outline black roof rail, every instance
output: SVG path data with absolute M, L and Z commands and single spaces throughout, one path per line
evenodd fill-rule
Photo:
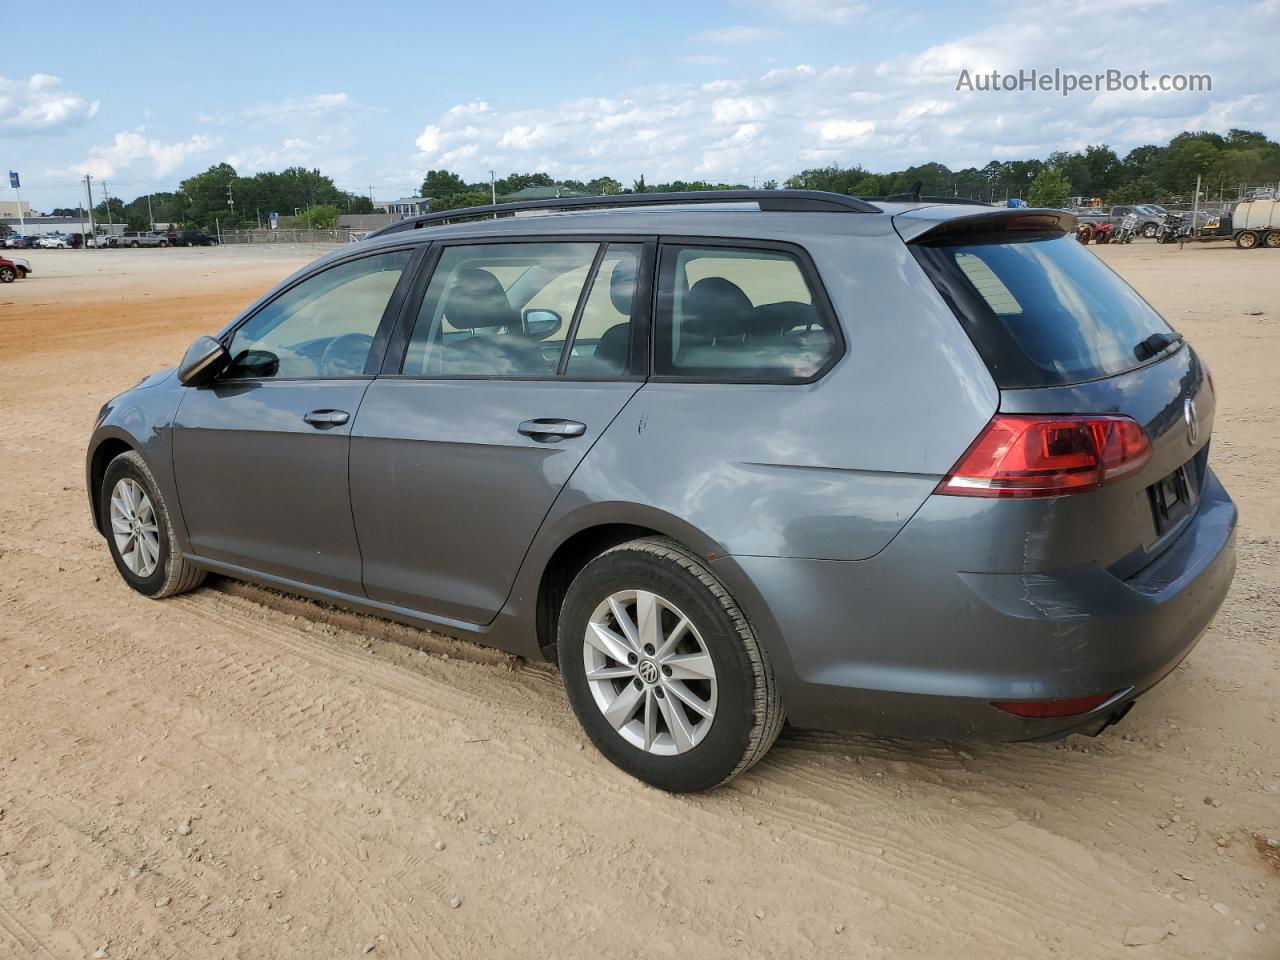
M 962 205 L 995 206 L 987 202 L 971 198 L 940 196 L 921 195 L 913 194 L 900 194 L 881 197 L 863 197 L 864 200 L 878 202 L 900 202 L 930 204 L 955 204 Z
M 647 206 L 751 202 L 758 203 L 760 211 L 779 212 L 809 212 L 882 213 L 880 209 L 860 198 L 816 190 L 782 190 L 737 190 L 626 194 L 599 196 L 580 196 L 512 203 L 501 203 L 428 213 L 393 223 L 370 234 L 369 238 L 458 220 L 514 214 L 518 212 L 545 210 L 605 209 Z

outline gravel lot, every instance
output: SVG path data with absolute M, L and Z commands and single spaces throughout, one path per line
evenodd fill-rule
M 580 736 L 551 667 L 226 581 L 159 604 L 127 590 L 90 525 L 83 485 L 83 450 L 98 405 L 148 371 L 173 364 L 194 335 L 214 331 L 265 288 L 321 252 L 314 248 L 25 252 L 37 273 L 0 291 L 0 721 L 0 958 L 490 957 L 853 957 L 1274 958 L 1280 955 L 1280 851 L 1265 841 L 1280 837 L 1280 567 L 1280 420 L 1276 393 L 1280 338 L 1280 253 L 1220 246 L 1173 249 L 1142 243 L 1095 249 L 1187 334 L 1212 367 L 1220 398 L 1212 461 L 1242 508 L 1239 573 L 1227 604 L 1196 652 L 1122 722 L 1099 738 L 1021 745 L 896 741 L 788 731 L 762 765 L 714 795 L 673 798 L 636 783 L 605 763 Z

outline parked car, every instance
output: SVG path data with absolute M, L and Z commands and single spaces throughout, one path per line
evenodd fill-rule
M 44 249 L 64 249 L 69 248 L 70 244 L 69 240 L 65 235 L 57 234 L 44 236 L 38 239 L 37 246 Z
M 7 237 L 5 243 L 6 248 L 13 249 L 30 249 L 36 247 L 38 238 L 32 236 L 18 235 Z
M 1102 207 L 1083 208 L 1074 211 L 1079 220 L 1096 224 L 1107 223 L 1118 229 L 1127 217 L 1134 217 L 1136 221 L 1136 234 L 1148 238 L 1155 237 L 1165 212 L 1159 205 L 1149 204 L 1121 205 L 1108 208 Z
M 112 247 L 117 245 L 118 237 L 110 234 L 98 234 L 88 238 L 89 245 L 97 248 Z
M 179 230 L 171 233 L 169 239 L 171 245 L 180 246 L 206 246 L 217 245 L 217 239 L 199 230 Z
M 30 262 L 22 258 L 9 258 L 0 256 L 0 283 L 10 283 L 17 279 L 25 279 L 31 272 Z
M 1063 211 L 862 199 L 818 192 L 778 190 L 572 198 L 500 207 L 552 215 L 493 218 L 491 206 L 409 218 L 318 260 L 261 297 L 216 335 L 195 340 L 176 369 L 156 373 L 102 406 L 87 449 L 86 478 L 93 519 L 127 585 L 155 599 L 195 588 L 210 570 L 558 663 L 571 706 L 595 746 L 625 771 L 669 791 L 708 789 L 747 769 L 768 750 L 782 724 L 916 736 L 1032 740 L 1101 731 L 1191 652 L 1223 601 L 1234 573 L 1236 509 L 1208 462 L 1216 392 L 1198 355 L 1140 296 L 1072 238 L 1074 218 Z
M 169 245 L 167 240 L 163 235 L 149 231 L 125 231 L 116 238 L 115 246 L 138 248 L 139 247 L 165 247 Z

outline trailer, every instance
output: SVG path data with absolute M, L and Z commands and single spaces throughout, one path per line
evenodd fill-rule
M 1273 249 L 1280 248 L 1280 201 L 1270 198 L 1256 198 L 1241 201 L 1235 208 L 1231 218 L 1231 232 L 1237 246 L 1242 249 L 1252 249 L 1260 246 Z

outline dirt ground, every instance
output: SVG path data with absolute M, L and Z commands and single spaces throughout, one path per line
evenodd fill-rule
M 1242 509 L 1239 576 L 1216 623 L 1187 662 L 1101 738 L 1018 745 L 898 741 L 787 731 L 763 764 L 712 795 L 671 797 L 634 782 L 599 757 L 580 734 L 551 667 L 225 581 L 159 604 L 126 589 L 89 522 L 83 480 L 83 450 L 98 405 L 151 370 L 174 364 L 194 335 L 214 331 L 264 288 L 318 254 L 316 250 L 29 251 L 36 276 L 0 288 L 0 921 L 0 958 L 535 957 L 697 957 L 1280 958 L 1280 851 L 1265 842 L 1280 835 L 1280 530 L 1277 362 L 1280 358 L 1280 253 L 1219 246 L 1174 250 L 1143 243 L 1098 251 L 1184 331 L 1211 365 L 1220 397 L 1212 461 Z

